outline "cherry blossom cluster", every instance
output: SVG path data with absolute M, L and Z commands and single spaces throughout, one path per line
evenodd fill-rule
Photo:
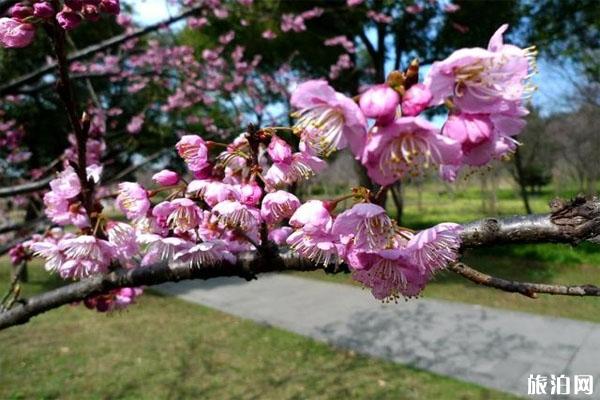
M 101 181 L 100 150 L 90 147 L 84 179 L 73 158 L 68 156 L 59 175 L 49 183 L 51 189 L 44 197 L 46 216 L 59 226 L 75 225 L 77 233 L 58 227 L 35 237 L 10 255 L 23 260 L 29 252 L 46 259 L 46 268 L 64 278 L 79 279 L 119 268 L 142 268 L 161 262 L 176 268 L 217 268 L 250 252 L 264 255 L 273 244 L 289 247 L 295 255 L 323 265 L 346 263 L 355 279 L 371 290 L 376 299 L 387 300 L 418 296 L 435 273 L 459 259 L 461 225 L 445 223 L 417 232 L 397 225 L 377 203 L 390 185 L 423 174 L 430 167 L 435 167 L 444 179 L 452 180 L 464 166 L 481 166 L 511 153 L 518 145 L 514 137 L 521 131 L 526 111 L 522 103 L 529 90 L 528 80 L 533 70 L 534 51 L 503 44 L 502 35 L 507 27 L 503 26 L 493 35 L 488 47 L 458 50 L 445 60 L 434 63 L 421 84 L 416 62 L 405 71 L 392 71 L 385 82 L 373 85 L 354 98 L 338 92 L 324 80 L 308 80 L 296 86 L 291 95 L 293 126 L 249 127 L 228 144 L 210 141 L 194 133 L 181 133 L 175 149 L 187 168 L 184 174 L 166 168 L 154 175 L 152 188 L 136 182 L 120 182 L 114 204 L 127 221 L 108 218 L 102 211 L 105 204 L 93 186 Z M 365 168 L 373 182 L 379 185 L 378 194 L 360 187 L 337 199 L 301 201 L 290 188 L 324 170 L 331 153 L 347 148 Z M 142 292 L 135 288 L 124 288 L 91 298 L 84 304 L 99 311 L 117 310 L 131 303 Z M 180 58 L 180 68 L 192 60 L 184 47 L 169 51 L 150 45 L 152 57 L 131 61 L 156 68 L 165 58 Z M 97 111 L 90 122 L 90 144 L 100 140 L 105 129 L 104 114 Z M 422 116 L 427 109 L 445 106 L 449 116 L 441 129 Z M 204 62 L 216 70 L 223 67 L 221 49 L 205 50 Z M 250 66 L 242 59 L 243 49 L 235 48 L 231 56 L 239 71 Z M 135 115 L 126 128 L 131 133 L 138 132 L 144 117 Z M 353 199 L 351 207 L 339 210 L 342 200 Z M 223 47 L 234 38 L 228 33 L 221 40 Z M 184 107 L 187 91 L 184 87 L 179 105 Z M 346 45 L 341 38 L 331 43 Z M 235 88 L 243 82 L 229 82 Z
M 33 40 L 35 36 L 36 26 L 50 21 L 54 19 L 63 30 L 70 30 L 76 28 L 84 20 L 97 21 L 103 13 L 114 15 L 120 14 L 120 0 L 64 0 L 61 10 L 55 10 L 51 2 L 43 0 L 34 0 L 32 1 L 23 1 L 16 4 L 10 9 L 10 17 L 0 18 L 0 44 L 7 48 L 20 48 L 28 46 Z

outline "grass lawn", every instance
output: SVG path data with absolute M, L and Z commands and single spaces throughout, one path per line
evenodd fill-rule
M 182 399 L 186 398 L 235 399 L 365 398 L 378 399 L 511 399 L 515 397 L 429 373 L 335 349 L 291 333 L 260 325 L 175 299 L 148 293 L 141 298 L 138 304 L 126 311 L 109 315 L 89 311 L 82 306 L 66 306 L 35 318 L 28 324 L 0 332 L 0 399 Z M 25 286 L 25 296 L 58 285 L 38 265 L 30 270 L 30 283 Z M 7 267 L 0 264 L 0 289 L 4 290 L 8 280 Z
M 487 273 L 506 278 L 548 283 L 600 285 L 600 245 L 585 243 L 574 248 L 570 246 L 553 244 L 506 246 L 500 246 L 469 251 L 463 259 L 466 263 Z M 423 296 L 484 305 L 527 312 L 600 322 L 600 298 L 540 295 L 538 300 L 478 286 L 450 272 L 439 273 L 426 289 Z M 448 191 L 444 186 L 438 184 L 425 187 L 421 197 L 421 207 L 418 207 L 418 195 L 414 186 L 407 186 L 404 194 L 405 206 L 403 225 L 413 228 L 425 228 L 441 222 L 465 222 L 485 217 L 490 213 L 482 210 L 481 194 L 478 188 L 471 187 L 455 192 Z M 509 187 L 503 187 L 497 191 L 497 215 L 523 214 L 523 205 L 515 190 Z M 354 284 L 349 275 L 329 275 L 316 271 L 308 273 L 293 273 L 299 276 L 350 284 Z M 531 197 L 530 201 L 534 212 L 548 212 L 548 202 L 555 195 L 547 189 L 540 195 Z M 577 191 L 571 190 L 560 194 L 566 198 Z M 391 200 L 390 214 L 396 213 Z

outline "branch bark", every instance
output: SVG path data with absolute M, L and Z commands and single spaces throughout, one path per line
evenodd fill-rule
M 52 309 L 121 287 L 146 286 L 189 279 L 207 279 L 218 277 L 238 276 L 250 280 L 260 273 L 280 271 L 310 271 L 322 269 L 328 272 L 348 271 L 345 265 L 329 266 L 316 265 L 308 260 L 292 256 L 287 253 L 265 258 L 253 253 L 240 258 L 235 264 L 223 262 L 215 265 L 198 268 L 185 265 L 168 265 L 160 264 L 128 270 L 120 269 L 106 274 L 94 276 L 45 293 L 26 300 L 7 311 L 0 314 L 0 330 L 14 325 L 26 323 L 32 317 Z M 462 250 L 501 243 L 540 243 L 547 242 L 576 244 L 585 240 L 597 241 L 600 230 L 600 201 L 596 198 L 589 200 L 577 198 L 570 202 L 554 201 L 551 205 L 553 210 L 552 214 L 521 216 L 505 218 L 488 218 L 463 225 L 462 240 Z M 449 268 L 463 276 L 478 283 L 504 290 L 529 295 L 533 293 L 542 293 L 587 296 L 600 296 L 600 289 L 590 285 L 574 286 L 549 285 L 533 283 L 519 283 L 492 277 L 471 269 L 463 264 L 458 264 Z
M 8 187 L 0 188 L 0 198 L 7 197 L 15 196 L 16 195 L 29 193 L 45 189 L 48 185 L 52 178 L 53 177 L 49 177 L 41 180 L 13 186 Z

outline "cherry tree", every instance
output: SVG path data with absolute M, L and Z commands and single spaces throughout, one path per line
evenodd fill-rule
M 16 119 L 4 118 L 0 124 L 3 180 L 21 182 L 0 188 L 5 213 L 24 206 L 42 209 L 43 216 L 0 227 L 2 249 L 19 271 L 35 256 L 44 260 L 46 270 L 72 283 L 31 298 L 20 298 L 18 272 L 1 302 L 0 329 L 27 322 L 33 316 L 75 301 L 102 313 L 129 307 L 143 292 L 143 287 L 171 281 L 231 276 L 255 279 L 259 273 L 293 270 L 304 271 L 348 272 L 382 302 L 416 297 L 440 270 L 449 270 L 481 285 L 535 298 L 539 294 L 599 296 L 600 288 L 590 285 L 571 286 L 512 281 L 484 274 L 460 261 L 465 249 L 496 244 L 597 241 L 600 233 L 600 203 L 595 199 L 552 202 L 550 214 L 485 219 L 465 224 L 447 222 L 419 231 L 398 225 L 380 205 L 393 184 L 410 182 L 433 169 L 442 180 L 454 181 L 462 169 L 480 168 L 515 153 L 527 113 L 524 100 L 533 91 L 529 81 L 535 69 L 536 50 L 503 43 L 507 25 L 500 26 L 485 47 L 459 49 L 433 65 L 420 82 L 419 64 L 416 60 L 383 76 L 376 72 L 377 82 L 349 94 L 338 91 L 325 79 L 306 79 L 285 62 L 269 75 L 260 70 L 260 56 L 245 58 L 245 49 L 236 43 L 233 29 L 218 36 L 216 44 L 197 55 L 190 46 L 166 46 L 155 40 L 141 41 L 143 35 L 181 20 L 199 29 L 244 7 L 254 7 L 251 1 L 182 1 L 182 14 L 159 24 L 137 29 L 120 9 L 119 0 L 16 1 L 7 17 L 0 18 L 0 43 L 7 48 L 26 48 L 40 34 L 52 43 L 53 60 L 39 70 L 5 84 L 0 91 L 4 95 L 1 118 L 30 91 L 53 82 L 70 125 L 65 152 L 48 166 L 32 170 L 25 166 L 34 151 L 23 145 L 23 127 Z M 367 170 L 370 187 L 353 187 L 337 198 L 300 200 L 290 188 L 325 171 L 333 153 L 346 150 Z M 165 136 L 177 137 L 176 144 L 118 172 L 110 165 L 134 151 L 130 143 L 143 139 L 145 123 L 150 116 L 171 129 Z M 68 54 L 69 32 L 108 15 L 116 17 L 124 33 L 88 48 Z M 268 42 L 278 35 L 307 30 L 306 21 L 319 18 L 327 11 L 314 6 L 298 14 L 283 14 L 279 26 L 266 29 L 259 35 Z M 126 111 L 107 97 L 99 97 L 89 79 L 98 73 L 140 100 L 141 109 Z M 330 67 L 328 78 L 335 81 L 354 62 L 355 38 L 338 36 L 325 39 L 324 46 L 338 46 L 344 51 Z M 172 165 L 153 174 L 151 185 L 124 179 L 138 168 L 162 157 L 166 152 L 178 155 Z M 380 26 L 391 23 L 395 17 L 358 0 L 348 0 L 344 7 L 359 7 Z M 424 118 L 425 111 L 444 108 L 448 115 L 441 129 Z M 85 80 L 87 100 L 74 90 L 74 80 Z M 424 12 L 419 4 L 411 4 L 406 13 Z M 290 106 L 291 119 L 274 114 Z M 227 120 L 216 118 L 220 109 L 233 117 Z M 118 47 L 118 56 L 101 52 Z M 454 12 L 456 6 L 445 4 L 444 12 Z M 361 40 L 369 52 L 369 37 Z M 118 217 L 106 211 L 118 209 Z

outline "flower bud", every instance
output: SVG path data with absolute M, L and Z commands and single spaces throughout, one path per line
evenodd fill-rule
M 415 116 L 421 113 L 428 105 L 432 98 L 432 95 L 428 87 L 420 83 L 412 86 L 405 94 L 402 99 L 402 104 L 401 104 L 403 116 Z
M 162 186 L 170 186 L 175 185 L 179 182 L 180 176 L 175 172 L 170 170 L 164 169 L 163 170 L 153 175 L 152 179 L 158 184 Z
M 369 118 L 376 118 L 379 125 L 385 125 L 388 123 L 393 121 L 395 116 L 397 107 L 400 101 L 400 95 L 386 84 L 380 84 L 372 87 L 362 94 L 359 101 L 360 108 L 365 116 Z
M 76 28 L 80 24 L 81 20 L 80 15 L 76 13 L 71 11 L 66 11 L 64 10 L 55 15 L 59 25 L 65 30 L 70 30 Z
M 23 19 L 28 17 L 32 15 L 33 14 L 33 10 L 32 8 L 21 3 L 16 3 L 10 10 L 10 15 L 12 18 L 19 19 Z
M 37 17 L 45 19 L 54 17 L 54 10 L 52 6 L 49 2 L 43 1 L 44 2 L 35 3 L 33 6 L 33 15 Z

